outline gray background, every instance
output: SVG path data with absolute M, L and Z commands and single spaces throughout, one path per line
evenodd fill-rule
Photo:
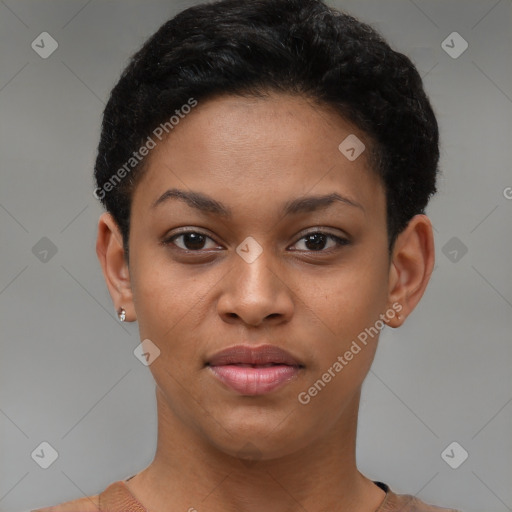
M 96 225 L 101 208 L 93 197 L 92 171 L 104 102 L 129 57 L 165 20 L 194 1 L 28 1 L 0 0 L 0 40 L 1 178 L 0 201 L 1 250 L 0 287 L 1 356 L 0 361 L 0 512 L 18 512 L 98 493 L 114 481 L 133 475 L 151 463 L 156 443 L 156 411 L 151 373 L 132 354 L 139 341 L 136 325 L 118 323 L 94 252 Z M 440 190 L 428 211 L 435 227 L 437 266 L 423 301 L 401 329 L 384 331 L 373 367 L 364 385 L 358 439 L 359 468 L 366 476 L 386 482 L 397 492 L 407 492 L 431 503 L 473 511 L 499 512 L 512 510 L 512 346 L 511 342 L 512 274 L 510 270 L 512 195 L 511 151 L 512 119 L 512 0 L 466 1 L 374 0 L 331 2 L 378 28 L 395 48 L 409 55 L 420 69 L 440 123 L 442 147 Z M 30 456 L 43 440 L 49 442 L 59 453 L 58 459 L 45 471 Z M 440 455 L 453 440 L 470 453 L 467 461 L 453 470 Z M 440 44 L 455 30 L 470 44 L 467 50 L 456 59 L 447 54 Z M 48 31 L 60 46 L 45 60 L 30 47 L 42 31 Z M 50 239 L 58 252 L 42 252 L 49 244 Z

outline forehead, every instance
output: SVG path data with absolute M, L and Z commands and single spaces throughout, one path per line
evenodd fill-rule
M 339 192 L 355 201 L 379 208 L 383 193 L 382 181 L 370 168 L 368 157 L 370 142 L 365 134 L 333 110 L 300 96 L 274 93 L 264 97 L 221 96 L 198 104 L 192 112 L 182 118 L 169 135 L 158 144 L 147 157 L 145 174 L 134 192 L 133 206 L 149 207 L 166 189 L 175 188 L 201 191 L 235 207 L 245 205 L 256 200 L 267 205 L 310 193 L 314 194 Z

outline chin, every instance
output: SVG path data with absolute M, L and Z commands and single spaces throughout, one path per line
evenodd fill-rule
M 260 417 L 254 418 L 254 422 L 250 422 L 250 418 L 245 417 L 243 422 L 238 422 L 234 419 L 220 426 L 215 423 L 215 432 L 211 432 L 207 436 L 211 445 L 223 453 L 242 460 L 271 460 L 290 455 L 306 447 L 311 441 L 311 435 L 307 436 L 307 432 L 298 431 L 296 425 L 283 420 L 282 414 L 273 421 L 266 421 Z

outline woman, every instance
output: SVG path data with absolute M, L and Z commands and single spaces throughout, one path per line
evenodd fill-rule
M 357 470 L 355 452 L 360 389 L 373 361 L 380 331 L 386 326 L 398 328 L 421 300 L 434 266 L 434 248 L 431 221 L 423 214 L 435 187 L 439 154 L 437 123 L 420 78 L 409 59 L 393 50 L 368 26 L 315 0 L 227 0 L 189 8 L 162 26 L 135 55 L 112 92 L 105 111 L 95 171 L 97 186 L 94 192 L 107 209 L 98 222 L 97 254 L 120 321 L 138 321 L 141 343 L 140 354 L 155 378 L 158 415 L 158 443 L 153 462 L 136 475 L 109 485 L 102 493 L 38 511 L 227 511 L 262 512 L 348 510 L 352 512 L 443 511 L 409 495 L 397 495 L 385 483 L 371 481 Z

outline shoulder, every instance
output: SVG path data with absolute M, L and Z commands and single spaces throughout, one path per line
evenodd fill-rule
M 397 512 L 401 511 L 414 512 L 462 512 L 458 510 L 440 507 L 425 503 L 416 497 L 408 494 L 396 494 L 388 486 L 384 484 L 387 492 L 386 497 L 384 501 L 376 512 Z
M 93 496 L 85 497 L 78 499 L 62 503 L 54 506 L 32 510 L 31 512 L 99 512 L 99 495 L 95 495 Z
M 426 503 L 415 497 L 410 495 L 396 495 L 396 502 L 393 508 L 389 508 L 389 510 L 389 512 L 397 512 L 402 510 L 406 510 L 409 512 L 461 512 L 454 509 L 443 508 Z M 387 511 L 388 509 L 383 509 L 382 512 Z
M 405 499 L 404 504 L 407 504 L 411 508 L 406 509 L 412 512 L 462 512 L 454 509 L 442 508 L 438 506 L 431 505 L 424 502 L 415 497 L 408 495 L 403 496 Z

